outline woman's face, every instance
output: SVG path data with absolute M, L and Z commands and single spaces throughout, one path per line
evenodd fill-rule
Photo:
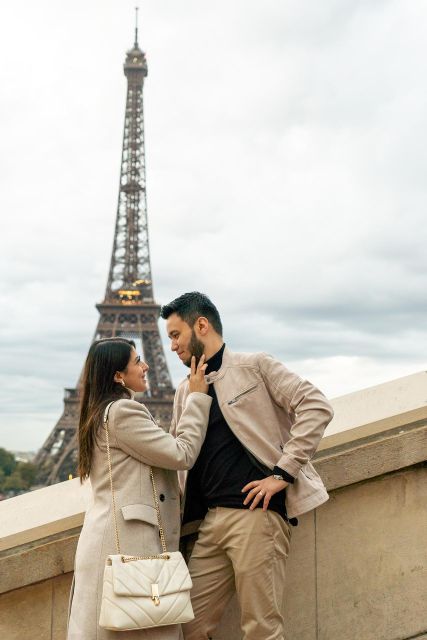
M 126 372 L 117 372 L 115 376 L 116 382 L 124 381 L 124 385 L 135 392 L 141 392 L 146 391 L 147 387 L 146 373 L 149 368 L 147 364 L 141 360 L 134 348 L 132 348 L 131 355 L 128 363 Z

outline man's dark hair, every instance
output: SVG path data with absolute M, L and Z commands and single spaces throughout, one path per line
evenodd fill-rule
M 172 301 L 168 304 L 162 306 L 160 314 L 163 319 L 167 319 L 171 315 L 175 313 L 181 317 L 189 326 L 193 327 L 198 317 L 202 316 L 206 317 L 216 332 L 221 336 L 223 331 L 221 319 L 218 310 L 208 297 L 204 294 L 199 292 L 189 292 L 183 294 Z

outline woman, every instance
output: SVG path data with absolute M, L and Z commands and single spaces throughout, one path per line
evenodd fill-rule
M 178 549 L 180 522 L 180 502 L 176 470 L 191 468 L 199 453 L 206 431 L 211 401 L 204 378 L 205 365 L 202 357 L 197 367 L 193 358 L 189 380 L 191 389 L 186 408 L 178 425 L 176 439 L 157 425 L 145 406 L 133 399 L 133 392 L 144 392 L 147 388 L 146 375 L 149 366 L 136 354 L 134 342 L 121 338 L 111 338 L 94 342 L 89 351 L 84 370 L 81 411 L 79 427 L 79 474 L 82 481 L 89 477 L 91 481 L 93 501 L 86 514 L 76 553 L 74 582 L 67 640 L 177 640 L 179 636 L 179 625 L 174 625 L 134 631 L 109 631 L 99 627 L 99 620 L 104 568 L 107 555 L 116 553 L 112 508 L 107 459 L 106 434 L 103 425 L 103 415 L 108 404 L 114 400 L 107 415 L 112 468 L 121 551 L 127 555 L 148 555 L 161 553 L 160 540 L 149 470 L 152 466 L 156 484 L 167 547 L 171 551 Z

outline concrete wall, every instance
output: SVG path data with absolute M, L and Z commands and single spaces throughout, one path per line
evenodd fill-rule
M 377 418 L 371 431 L 368 424 L 356 424 L 357 434 L 351 428 L 345 438 L 343 433 L 326 438 L 316 458 L 316 466 L 330 492 L 330 500 L 319 509 L 301 518 L 299 526 L 293 530 L 292 548 L 288 565 L 286 613 L 289 640 L 427 640 L 427 465 L 427 408 L 421 405 L 412 413 L 405 404 L 400 417 L 396 412 L 379 426 Z M 90 495 L 89 486 L 81 488 L 76 479 L 0 503 L 0 639 L 61 640 L 65 638 L 66 616 L 75 548 L 81 523 Z M 215 635 L 215 640 L 240 640 L 238 606 L 232 600 Z
M 66 630 L 68 606 L 68 597 L 73 573 L 67 573 L 45 581 L 34 584 L 2 594 L 0 598 L 0 639 L 5 640 L 64 640 L 66 636 Z
M 425 468 L 414 468 L 334 491 L 329 502 L 305 519 L 302 528 L 295 534 L 293 553 L 289 563 L 289 598 L 287 603 L 290 637 L 302 640 L 326 640 L 333 639 L 360 640 L 395 640 L 412 637 L 427 630 L 427 557 L 426 553 L 427 527 L 426 496 L 427 472 Z

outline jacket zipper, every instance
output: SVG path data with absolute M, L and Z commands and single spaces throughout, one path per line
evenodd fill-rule
M 258 386 L 258 383 L 256 384 L 237 395 L 236 397 L 229 401 L 228 402 L 227 404 L 230 405 L 234 404 L 239 399 L 254 389 Z

